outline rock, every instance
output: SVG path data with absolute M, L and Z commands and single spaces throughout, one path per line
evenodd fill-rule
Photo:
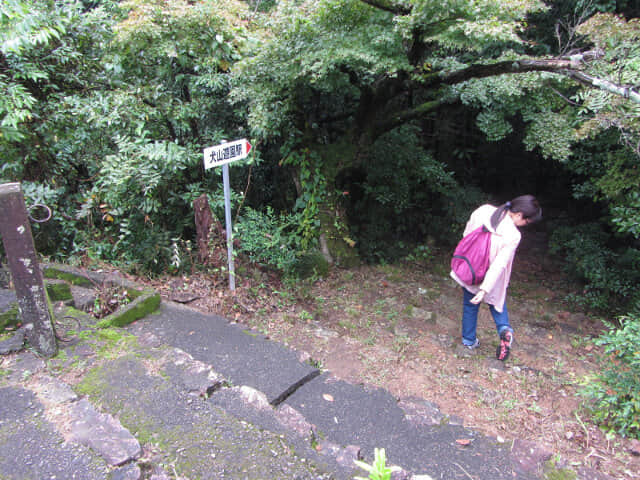
M 289 430 L 293 431 L 301 437 L 306 438 L 316 434 L 316 426 L 308 422 L 304 416 L 300 412 L 289 405 L 283 403 L 275 410 L 275 414 L 278 421 Z
M 436 404 L 419 398 L 410 397 L 410 398 L 401 399 L 398 403 L 398 406 L 404 411 L 405 417 L 409 423 L 416 426 L 433 425 L 439 425 L 445 420 L 446 416 L 440 412 Z
M 97 294 L 95 290 L 89 288 L 73 285 L 71 285 L 70 288 L 71 294 L 73 298 L 73 302 L 76 309 L 87 312 L 91 311 L 97 298 Z
M 174 348 L 165 355 L 164 360 L 164 372 L 172 378 L 177 384 L 181 385 L 189 392 L 194 392 L 204 396 L 214 389 L 221 385 L 226 380 L 223 376 L 214 371 L 212 366 L 204 363 L 195 359 L 189 354 L 178 348 Z
M 168 473 L 159 467 L 155 467 L 157 468 L 154 468 L 154 472 L 152 474 L 149 478 L 149 480 L 170 480 L 171 478 Z
M 47 375 L 41 376 L 41 378 L 37 388 L 37 394 L 47 402 L 56 405 L 77 400 L 77 395 L 68 385 Z
M 450 331 L 455 331 L 457 332 L 460 328 L 460 319 L 456 318 L 457 319 L 452 319 L 448 317 L 440 315 L 436 315 L 435 323 L 443 329 Z
M 272 408 L 265 394 L 251 387 L 247 386 L 243 386 L 239 387 L 233 387 L 232 389 L 238 391 L 243 401 L 252 406 L 258 410 L 269 410 Z
M 398 468 L 393 470 L 391 473 L 390 480 L 410 480 L 414 478 L 410 473 L 399 467 Z
M 352 445 L 343 448 L 337 444 L 327 441 L 322 441 L 317 445 L 316 450 L 322 455 L 334 457 L 337 463 L 343 467 L 352 468 L 354 467 L 354 460 L 358 460 L 362 459 L 360 451 L 360 447 Z
M 18 352 L 23 349 L 25 338 L 26 333 L 24 329 L 20 328 L 15 332 L 13 336 L 3 341 L 0 341 L 0 355 L 6 355 L 10 353 Z
M 519 439 L 515 439 L 513 443 L 512 454 L 512 464 L 514 472 L 520 475 L 536 475 L 542 470 L 544 463 L 552 457 L 553 452 L 535 443 Z
M 7 369 L 11 372 L 7 378 L 9 382 L 15 382 L 19 383 L 24 381 L 28 377 L 45 369 L 46 365 L 45 361 L 31 352 L 23 352 L 15 357 L 12 363 L 9 364 Z
M 142 475 L 141 469 L 135 464 L 129 464 L 116 469 L 112 472 L 110 480 L 140 480 Z
M 355 460 L 361 460 L 361 451 L 359 446 L 349 445 L 339 451 L 337 457 L 336 455 L 336 460 L 339 465 L 349 468 L 352 468 Z
M 323 339 L 328 340 L 332 338 L 337 338 L 339 335 L 339 333 L 335 331 L 322 328 L 323 327 L 317 327 L 314 332 L 315 336 L 316 336 Z
M 436 319 L 436 316 L 434 312 L 425 310 L 414 306 L 411 310 L 411 314 L 412 318 L 425 320 L 425 322 L 434 323 Z
M 506 365 L 504 361 L 497 360 L 496 358 L 489 358 L 487 361 L 487 367 L 491 369 L 496 371 L 503 372 L 507 369 Z
M 172 292 L 169 297 L 170 300 L 179 303 L 189 303 L 198 299 L 202 298 L 201 296 L 194 293 L 188 292 Z
M 85 398 L 72 405 L 71 414 L 73 419 L 71 427 L 71 439 L 91 448 L 101 455 L 108 464 L 114 466 L 119 466 L 138 457 L 142 452 L 140 445 L 135 437 L 110 415 L 97 412 L 94 408 Z

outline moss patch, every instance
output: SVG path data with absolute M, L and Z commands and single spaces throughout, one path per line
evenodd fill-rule
M 116 327 L 123 327 L 157 310 L 159 307 L 161 299 L 159 294 L 151 292 L 147 292 L 146 294 L 142 295 L 129 304 L 121 307 L 118 311 L 102 319 L 97 325 L 99 328 Z
M 69 284 L 64 282 L 57 282 L 55 283 L 47 283 L 46 288 L 50 301 L 54 302 L 61 301 L 68 301 L 73 299 L 73 298 Z
M 46 266 L 43 270 L 43 274 L 45 278 L 63 280 L 73 285 L 88 287 L 93 287 L 92 281 L 87 278 L 83 276 L 64 270 L 60 267 Z
M 577 480 L 577 474 L 573 471 L 568 469 L 564 469 L 558 468 L 552 460 L 545 463 L 543 475 L 543 480 Z
M 18 307 L 17 303 L 12 303 L 7 311 L 0 313 L 0 330 L 3 330 L 8 327 L 15 327 L 20 323 L 20 319 Z

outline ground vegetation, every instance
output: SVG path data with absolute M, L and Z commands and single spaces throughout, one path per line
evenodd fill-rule
M 28 204 L 45 204 L 53 209 L 50 222 L 33 224 L 38 250 L 47 257 L 71 263 L 104 262 L 138 275 L 205 273 L 224 283 L 228 277 L 225 263 L 200 265 L 194 250 L 193 200 L 205 195 L 216 217 L 224 218 L 220 170 L 204 171 L 202 149 L 225 140 L 247 137 L 254 146 L 250 159 L 232 169 L 232 204 L 240 281 L 254 270 L 243 264 L 245 258 L 273 278 L 307 276 L 318 281 L 327 267 L 375 268 L 405 259 L 424 260 L 456 243 L 469 212 L 482 201 L 500 203 L 520 193 L 535 193 L 543 202 L 549 251 L 578 288 L 568 290 L 568 302 L 607 318 L 612 329 L 602 330 L 601 346 L 607 353 L 589 392 L 593 418 L 612 432 L 636 437 L 640 394 L 627 386 L 638 384 L 637 325 L 640 309 L 640 198 L 638 171 L 640 159 L 640 26 L 636 1 L 353 0 L 201 1 L 114 0 L 74 1 L 5 0 L 0 8 L 0 116 L 0 182 L 21 182 Z M 219 237 L 210 245 L 219 251 L 224 243 Z M 323 256 L 316 269 L 306 260 Z

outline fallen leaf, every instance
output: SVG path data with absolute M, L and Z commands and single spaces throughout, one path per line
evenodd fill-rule
M 470 444 L 472 440 L 470 439 L 457 439 L 456 442 L 457 443 L 465 446 Z
M 333 396 L 329 394 L 323 394 L 322 396 L 326 401 L 333 402 L 334 400 Z

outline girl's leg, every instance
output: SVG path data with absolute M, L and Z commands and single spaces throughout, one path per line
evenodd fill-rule
M 463 288 L 462 288 L 463 292 L 463 303 L 462 326 L 462 343 L 465 345 L 470 346 L 474 345 L 477 339 L 476 337 L 477 319 L 480 304 L 474 304 L 470 301 L 475 295 Z
M 513 333 L 513 329 L 510 325 L 508 312 L 506 303 L 506 301 L 502 312 L 498 312 L 493 305 L 490 305 L 490 311 L 495 323 L 497 331 L 499 336 L 505 331 L 509 331 Z

